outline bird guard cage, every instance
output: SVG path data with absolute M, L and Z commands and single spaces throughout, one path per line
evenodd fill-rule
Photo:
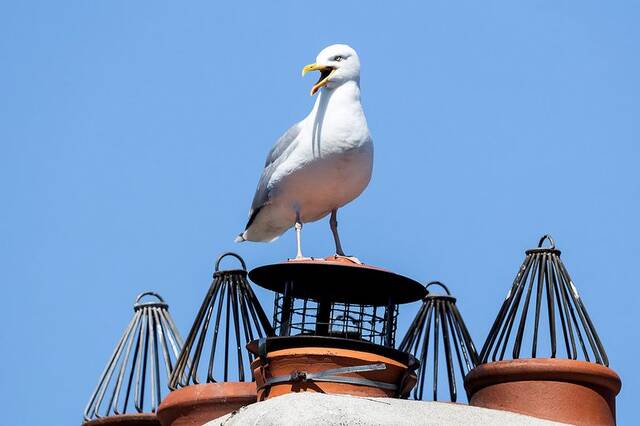
M 427 290 L 434 285 L 442 288 L 446 294 L 435 294 L 429 291 L 407 332 L 399 346 L 399 350 L 411 353 L 416 356 L 420 363 L 417 383 L 413 393 L 413 398 L 421 400 L 426 387 L 429 383 L 428 372 L 432 377 L 431 385 L 433 401 L 438 401 L 438 379 L 443 370 L 439 361 L 439 355 L 444 355 L 445 365 L 444 372 L 447 380 L 449 392 L 449 401 L 456 402 L 458 391 L 456 376 L 463 379 L 466 375 L 477 363 L 477 355 L 475 347 L 461 314 L 456 306 L 456 298 L 452 296 L 448 288 L 439 281 L 433 281 L 426 285 Z M 456 364 L 459 369 L 456 374 Z M 453 356 L 455 351 L 455 361 Z
M 275 331 L 278 336 L 311 336 L 334 337 L 373 343 L 394 348 L 397 323 L 398 305 L 418 300 L 426 294 L 425 290 L 419 283 L 406 277 L 378 268 L 354 263 L 342 258 L 326 260 L 293 261 L 259 267 L 250 272 L 250 278 L 259 285 L 275 292 L 274 314 L 273 321 Z
M 247 349 L 259 357 L 252 365 L 257 380 L 259 400 L 296 390 L 302 382 L 305 390 L 373 396 L 404 396 L 413 385 L 406 380 L 417 367 L 414 356 L 394 349 L 399 305 L 419 300 L 427 294 L 424 287 L 415 281 L 386 270 L 353 262 L 347 258 L 334 256 L 323 259 L 296 260 L 259 267 L 251 271 L 249 277 L 257 284 L 276 293 L 273 324 L 277 336 L 251 342 Z M 366 384 L 358 388 L 357 380 L 365 380 Z M 385 362 L 371 363 L 377 356 Z M 345 382 L 353 379 L 357 382 L 349 384 Z
M 172 390 L 194 384 L 204 383 L 253 381 L 253 377 L 248 367 L 253 358 L 251 354 L 245 352 L 245 345 L 252 340 L 274 334 L 271 325 L 247 279 L 247 272 L 245 263 L 241 257 L 234 253 L 224 253 L 216 262 L 212 283 L 197 314 L 181 352 L 169 384 Z M 240 262 L 243 269 L 219 270 L 221 260 L 229 256 L 234 257 Z
M 554 240 L 548 234 L 540 239 L 538 247 L 526 251 L 526 256 L 491 328 L 480 354 L 480 363 L 503 360 L 509 348 L 512 359 L 519 359 L 523 355 L 537 358 L 543 350 L 551 358 L 557 358 L 559 348 L 564 351 L 563 357 L 575 360 L 582 356 L 585 360 L 608 366 L 608 359 L 601 341 L 573 282 L 560 258 L 561 251 L 556 249 Z M 548 341 L 540 341 L 540 334 L 546 334 Z M 542 247 L 546 239 L 550 243 L 550 247 Z M 558 346 L 558 334 L 563 337 Z
M 84 411 L 84 424 L 117 424 L 121 425 L 132 424 L 160 424 L 154 414 L 162 398 L 162 389 L 165 389 L 182 345 L 182 340 L 168 310 L 168 306 L 159 294 L 148 291 L 137 296 L 133 309 L 134 315 L 117 344 Z M 153 297 L 158 300 L 141 301 L 147 296 Z

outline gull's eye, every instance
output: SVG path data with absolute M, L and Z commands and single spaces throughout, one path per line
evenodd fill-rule
M 333 60 L 337 62 L 339 62 L 343 60 L 343 57 L 341 56 L 335 56 Z

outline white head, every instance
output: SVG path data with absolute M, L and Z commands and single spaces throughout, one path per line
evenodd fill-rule
M 347 45 L 343 44 L 336 44 L 325 48 L 318 55 L 316 59 L 316 63 L 305 66 L 302 71 L 303 76 L 310 71 L 320 71 L 320 78 L 316 84 L 311 88 L 311 95 L 315 94 L 320 88 L 325 87 L 328 89 L 333 89 L 349 81 L 354 81 L 359 84 L 360 72 L 360 65 L 359 58 L 354 49 Z

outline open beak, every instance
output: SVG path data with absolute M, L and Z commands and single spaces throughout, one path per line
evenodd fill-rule
M 302 71 L 302 76 L 311 71 L 320 71 L 320 78 L 312 88 L 309 95 L 313 95 L 321 88 L 326 86 L 336 69 L 330 66 L 321 65 L 313 63 L 315 64 L 310 64 L 304 67 Z

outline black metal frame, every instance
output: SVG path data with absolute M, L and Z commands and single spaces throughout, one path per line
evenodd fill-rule
M 250 271 L 249 278 L 258 285 L 274 292 L 292 296 L 296 298 L 345 303 L 381 306 L 386 305 L 391 301 L 395 304 L 403 304 L 421 300 L 425 295 L 424 287 L 416 281 L 393 272 L 363 264 L 346 264 L 330 258 L 305 261 L 293 261 L 261 266 Z
M 148 291 L 137 296 L 134 306 L 134 315 L 117 344 L 84 411 L 84 420 L 88 421 L 104 417 L 125 414 L 132 404 L 138 414 L 145 412 L 145 401 L 150 404 L 150 409 L 146 412 L 155 413 L 162 396 L 163 381 L 168 381 L 181 348 L 182 342 L 178 331 L 168 311 L 168 306 L 158 293 Z M 159 301 L 149 302 L 140 302 L 144 296 L 155 296 Z M 161 359 L 163 359 L 166 376 L 161 376 Z M 102 409 L 103 401 L 108 394 L 108 404 Z
M 319 336 L 351 339 L 378 344 L 388 347 L 394 347 L 397 325 L 398 305 L 422 299 L 427 293 L 423 285 L 411 279 L 377 267 L 349 262 L 336 258 L 328 258 L 286 262 L 262 266 L 254 269 L 249 273 L 249 277 L 257 284 L 275 293 L 273 322 L 274 328 L 279 336 Z
M 461 315 L 456 306 L 456 300 L 445 285 L 438 281 L 432 281 L 424 287 L 428 290 L 433 285 L 439 286 L 445 291 L 446 295 L 434 294 L 430 293 L 423 299 L 423 303 L 399 346 L 399 350 L 413 354 L 420 362 L 418 381 L 413 392 L 413 399 L 423 399 L 423 393 L 427 379 L 428 361 L 429 357 L 433 360 L 432 369 L 433 378 L 432 382 L 433 396 L 434 401 L 438 401 L 438 383 L 440 343 L 440 335 L 443 341 L 450 402 L 456 402 L 458 393 L 455 369 L 452 352 L 452 345 L 455 351 L 460 374 L 463 379 L 470 370 L 477 365 L 478 357 L 473 341 Z M 430 334 L 433 325 L 433 335 Z
M 362 304 L 319 301 L 308 298 L 298 298 L 284 294 L 276 293 L 274 303 L 273 325 L 276 332 L 279 336 L 289 336 L 302 335 L 336 337 L 374 343 L 389 347 L 395 347 L 395 334 L 397 326 L 398 305 L 391 303 L 386 306 L 366 305 Z
M 212 283 L 197 314 L 181 352 L 169 384 L 172 390 L 192 384 L 200 383 L 198 373 L 203 352 L 208 353 L 206 383 L 227 382 L 231 379 L 238 381 L 247 381 L 247 376 L 253 380 L 252 372 L 248 366 L 253 359 L 253 355 L 249 352 L 246 357 L 245 345 L 255 339 L 273 335 L 273 330 L 270 323 L 248 281 L 245 262 L 238 254 L 228 252 L 220 256 L 216 263 Z M 227 256 L 235 257 L 241 264 L 242 269 L 219 271 L 220 261 Z M 216 355 L 223 356 L 222 377 L 216 379 L 215 368 Z M 230 363 L 235 363 L 237 370 L 237 376 L 231 377 L 234 373 L 229 371 Z M 223 335 L 224 345 L 220 347 L 218 338 L 221 331 Z M 212 335 L 207 339 L 208 332 Z M 244 373 L 248 368 L 249 374 Z
M 560 322 L 566 358 L 578 360 L 580 351 L 585 360 L 608 366 L 609 361 L 601 341 L 573 282 L 566 268 L 560 259 L 561 252 L 556 249 L 554 240 L 548 235 L 544 235 L 540 240 L 537 248 L 527 250 L 525 259 L 512 285 L 482 348 L 480 359 L 482 363 L 504 359 L 518 312 L 520 316 L 511 354 L 513 359 L 517 359 L 527 350 L 523 346 L 526 331 L 531 332 L 531 325 L 526 321 L 532 317 L 529 312 L 533 295 L 535 308 L 531 352 L 531 359 L 539 356 L 539 339 L 542 304 L 546 306 L 547 315 L 542 318 L 547 322 L 550 347 L 549 357 L 553 358 L 557 357 L 557 319 Z M 541 247 L 546 239 L 550 243 L 550 247 Z M 576 339 L 579 343 L 581 351 L 577 348 Z M 543 304 L 543 289 L 546 296 Z

